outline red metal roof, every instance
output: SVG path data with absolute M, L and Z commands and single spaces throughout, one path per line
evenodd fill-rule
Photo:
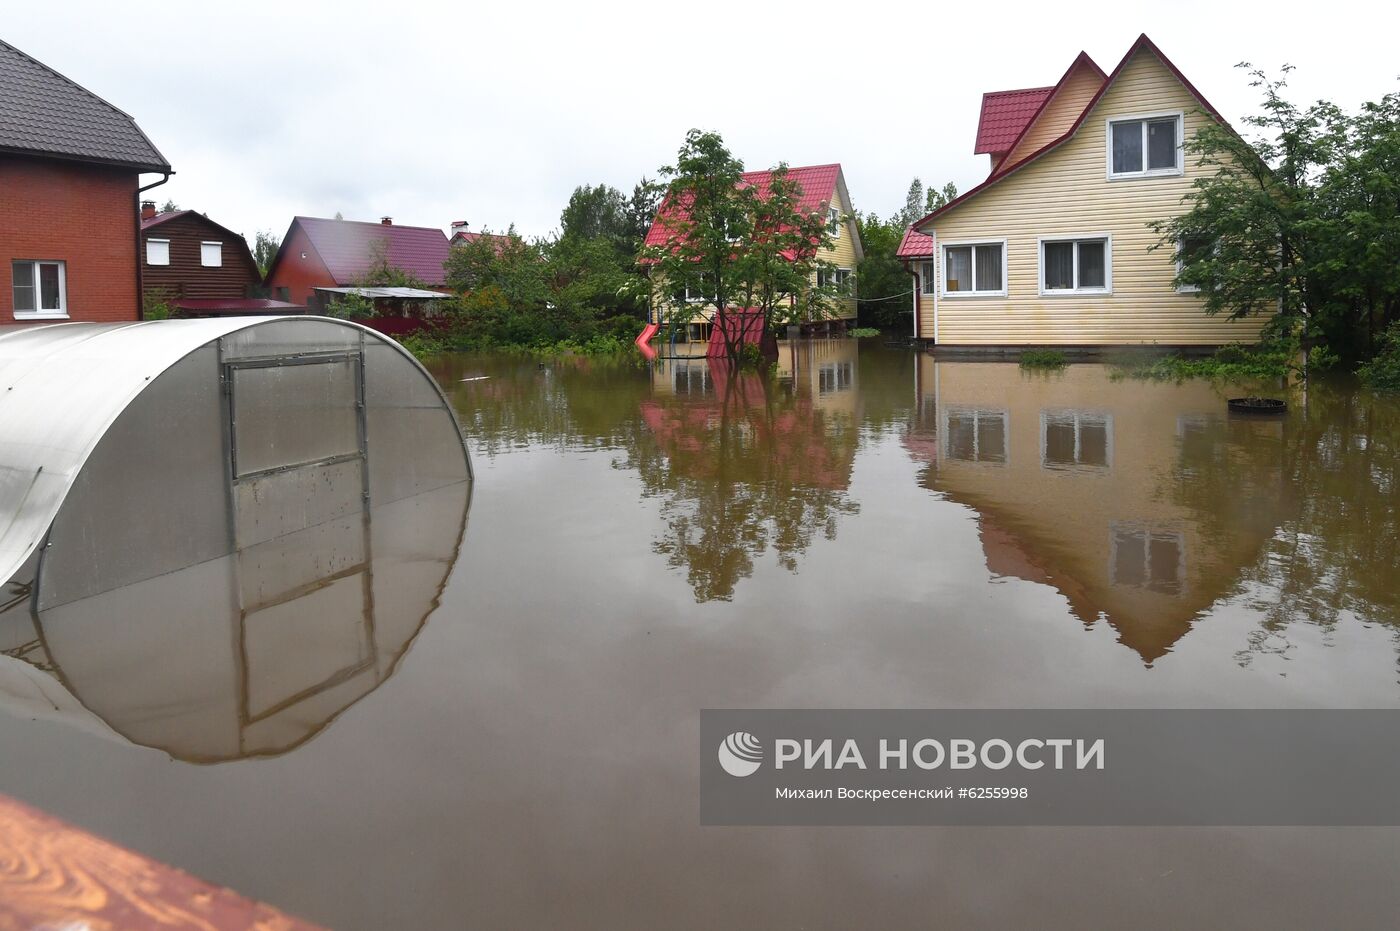
M 833 200 L 841 167 L 838 162 L 824 165 L 788 168 L 788 178 L 799 183 L 803 192 L 798 205 L 801 211 L 808 213 L 820 212 Z M 667 239 L 667 220 L 684 217 L 686 205 L 677 205 L 668 197 L 661 206 L 645 240 L 645 247 L 664 245 Z M 743 173 L 741 184 L 755 186 L 761 196 L 766 196 L 773 172 L 767 170 Z
M 1129 61 L 1141 50 L 1148 50 L 1173 74 L 1188 92 L 1194 96 L 1208 114 L 1226 128 L 1230 128 L 1230 124 L 1223 117 L 1152 41 L 1144 32 L 1138 38 L 1119 62 L 1065 133 L 1011 165 L 992 174 L 989 178 L 918 220 L 913 227 L 922 227 L 932 219 L 958 206 L 1032 161 L 1051 151 L 1074 136 L 1086 118 L 1113 84 Z
M 384 243 L 384 257 L 390 265 L 409 273 L 431 286 L 445 283 L 444 264 L 448 258 L 449 248 L 447 237 L 441 229 L 298 216 L 293 221 L 301 225 L 312 245 L 338 285 L 352 285 L 362 278 L 375 260 L 373 244 Z
M 933 237 L 917 231 L 911 227 L 905 231 L 904 235 L 895 255 L 900 258 L 911 258 L 928 257 L 933 255 Z
M 1008 152 L 1024 130 L 1054 90 L 1054 86 L 1009 90 L 984 93 L 974 152 L 979 154 Z

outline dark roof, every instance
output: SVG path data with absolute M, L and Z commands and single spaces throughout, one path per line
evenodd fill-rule
M 0 151 L 87 161 L 131 167 L 143 171 L 170 171 L 170 165 L 130 116 L 84 88 L 8 44 L 0 40 Z
M 259 298 L 232 298 L 230 299 L 180 299 L 173 302 L 175 309 L 187 315 L 257 315 L 303 313 L 307 310 L 304 306 L 276 300 Z
M 375 260 L 374 243 L 384 243 L 384 256 L 389 265 L 409 273 L 429 284 L 442 284 L 445 280 L 444 264 L 449 256 L 448 239 L 441 229 L 297 216 L 293 222 L 301 226 L 313 247 L 338 285 L 353 285 L 366 274 Z M 283 246 L 291 239 L 290 230 Z

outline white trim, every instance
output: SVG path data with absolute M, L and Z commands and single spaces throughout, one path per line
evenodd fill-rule
M 829 204 L 827 214 L 827 224 L 833 238 L 838 241 L 841 237 L 841 231 L 844 224 L 843 215 L 840 208 Z M 834 229 L 831 228 L 834 222 Z
M 1180 176 L 1184 175 L 1184 110 L 1141 113 L 1110 116 L 1105 119 L 1105 158 L 1106 178 L 1111 181 Z M 1144 169 L 1139 171 L 1115 173 L 1113 169 L 1113 146 L 1112 129 L 1113 123 L 1142 121 L 1142 156 Z M 1150 121 L 1159 121 L 1174 117 L 1176 121 L 1176 165 L 1169 169 L 1147 169 L 1148 147 L 1146 124 Z
M 170 239 L 165 239 L 152 237 L 145 240 L 145 261 L 148 266 L 162 267 L 170 265 Z M 152 244 L 163 244 L 165 247 L 165 262 L 155 262 L 151 260 L 150 248 Z
M 939 341 L 939 288 L 936 284 L 933 293 L 933 344 L 937 345 Z M 938 267 L 940 248 L 936 231 L 932 228 L 928 233 L 933 239 L 933 256 L 935 280 L 942 280 Z
M 976 298 L 1005 298 L 1008 294 L 1008 251 L 1006 238 L 985 238 L 950 241 L 938 244 L 939 268 L 939 296 L 957 299 Z M 946 249 L 967 246 L 997 245 L 1001 245 L 1002 263 L 1002 289 L 995 291 L 985 291 L 979 290 L 951 292 L 947 290 L 946 257 Z M 976 255 L 974 250 L 971 260 L 971 270 L 976 284 Z
M 201 241 L 201 267 L 207 267 L 212 268 L 223 267 L 222 256 L 222 241 Z M 218 260 L 217 264 L 211 264 L 206 261 L 205 249 L 210 246 L 218 246 Z
M 1055 471 L 1080 471 L 1093 474 L 1103 474 L 1112 470 L 1114 461 L 1114 423 L 1112 414 L 1103 410 L 1072 408 L 1049 408 L 1040 410 L 1040 468 Z M 1048 425 L 1051 417 L 1073 419 L 1075 442 L 1075 460 L 1071 463 L 1059 462 L 1052 464 L 1047 460 Z M 1105 462 L 1101 464 L 1080 462 L 1082 420 L 1101 421 L 1105 429 Z
M 66 294 L 66 260 L 56 259 L 12 259 L 11 282 L 12 315 L 15 320 L 54 320 L 69 319 L 69 307 Z M 13 270 L 14 264 L 28 264 L 32 267 L 33 295 L 36 310 L 31 311 L 21 311 L 13 307 L 14 291 Z M 42 308 L 42 287 L 40 283 L 39 265 L 56 265 L 58 270 L 58 289 L 59 307 L 55 310 Z
M 1057 234 L 1037 237 L 1038 290 L 1041 297 L 1062 297 L 1111 296 L 1113 292 L 1112 265 L 1112 234 L 1108 232 L 1078 234 Z M 1073 255 L 1073 278 L 1077 287 L 1070 289 L 1047 289 L 1045 282 L 1044 244 L 1049 243 L 1078 242 L 1090 242 L 1103 241 L 1105 246 L 1105 286 L 1097 288 L 1077 288 L 1079 276 L 1079 251 L 1076 246 Z

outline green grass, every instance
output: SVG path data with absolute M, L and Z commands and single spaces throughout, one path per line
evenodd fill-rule
M 1211 356 L 1187 357 L 1176 354 L 1119 361 L 1110 376 L 1115 379 L 1126 379 L 1181 382 L 1190 379 L 1201 379 L 1235 381 L 1278 378 L 1288 376 L 1292 366 L 1292 354 L 1286 350 L 1232 344 L 1219 349 Z
M 1057 370 L 1068 366 L 1068 360 L 1064 352 L 1058 350 L 1040 349 L 1032 349 L 1021 352 L 1019 358 L 1019 366 L 1024 369 L 1047 370 Z
M 847 330 L 848 336 L 856 338 L 862 338 L 879 336 L 881 331 L 877 328 L 869 327 L 855 327 Z

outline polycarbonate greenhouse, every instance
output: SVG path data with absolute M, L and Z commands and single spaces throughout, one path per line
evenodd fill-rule
M 364 327 L 327 318 L 297 317 L 181 320 L 140 323 L 0 327 L 0 579 L 9 579 L 0 608 L 0 701 L 101 720 L 89 723 L 188 760 L 209 761 L 280 752 L 296 745 L 386 678 L 437 603 L 461 543 L 471 491 L 471 466 L 455 416 L 433 378 L 399 345 Z

